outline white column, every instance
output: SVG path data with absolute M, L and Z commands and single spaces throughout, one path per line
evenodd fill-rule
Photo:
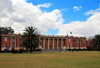
M 54 37 L 53 39 L 53 50 L 54 48 Z

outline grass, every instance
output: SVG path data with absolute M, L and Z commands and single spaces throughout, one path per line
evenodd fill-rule
M 100 68 L 100 52 L 94 51 L 89 52 L 87 51 L 81 51 L 79 52 L 60 52 L 44 53 L 31 54 L 29 53 L 30 54 L 26 53 L 19 54 L 7 53 L 1 53 L 0 56 L 0 68 Z

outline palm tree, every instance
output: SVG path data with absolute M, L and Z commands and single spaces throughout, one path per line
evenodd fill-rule
M 31 25 L 30 27 L 26 27 L 24 31 L 26 32 L 24 32 L 22 37 L 24 38 L 23 43 L 23 44 L 26 48 L 26 50 L 27 52 L 29 48 L 30 49 L 30 53 L 32 53 L 32 50 L 37 48 L 39 45 L 39 36 L 36 28 L 33 28 Z

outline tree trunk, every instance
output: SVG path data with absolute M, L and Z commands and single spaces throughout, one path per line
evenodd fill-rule
M 28 52 L 28 46 L 26 46 L 26 52 Z
M 32 53 L 32 42 L 30 42 L 30 53 Z
M 30 53 L 32 53 L 32 47 L 30 47 Z

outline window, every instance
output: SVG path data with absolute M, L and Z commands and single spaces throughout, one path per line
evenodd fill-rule
M 69 49 L 71 47 L 70 43 L 69 45 Z
M 62 43 L 65 43 L 65 39 L 61 40 L 64 42 Z
M 78 47 L 80 47 L 80 44 L 78 44 Z
M 75 43 L 73 46 L 75 47 Z
M 61 45 L 59 43 L 58 47 L 61 48 Z
M 40 46 L 43 48 L 43 45 Z
M 85 40 L 83 40 L 83 47 L 85 47 Z
M 46 44 L 45 47 L 46 50 L 48 48 Z
M 85 42 L 85 40 L 83 40 L 83 45 Z
M 71 40 L 72 39 L 69 39 L 69 43 Z
M 80 39 L 78 41 L 80 44 Z
M 12 41 L 15 42 L 15 39 L 13 37 Z
M 4 41 L 7 41 L 7 37 L 6 38 L 5 36 Z
M 75 42 L 75 39 L 72 40 Z
M 62 39 L 62 45 L 65 46 L 65 39 Z
M 55 42 L 57 42 L 57 39 L 54 39 Z
M 61 39 L 59 39 L 59 42 L 61 42 Z
M 84 47 L 85 47 L 84 43 L 83 46 Z
M 50 39 L 50 42 L 54 41 L 52 40 L 54 39 Z
M 21 44 L 19 44 L 19 47 L 21 47 Z
M 45 39 L 45 42 L 49 41 L 47 40 L 49 39 Z
M 43 38 L 41 38 L 40 40 L 42 43 L 43 39 Z
M 12 47 L 13 48 L 16 46 L 13 44 Z
M 20 42 L 22 39 L 23 38 L 19 38 Z
M 53 46 L 49 45 L 50 49 L 52 49 L 52 47 Z
M 7 44 L 3 45 L 6 47 L 7 47 Z

